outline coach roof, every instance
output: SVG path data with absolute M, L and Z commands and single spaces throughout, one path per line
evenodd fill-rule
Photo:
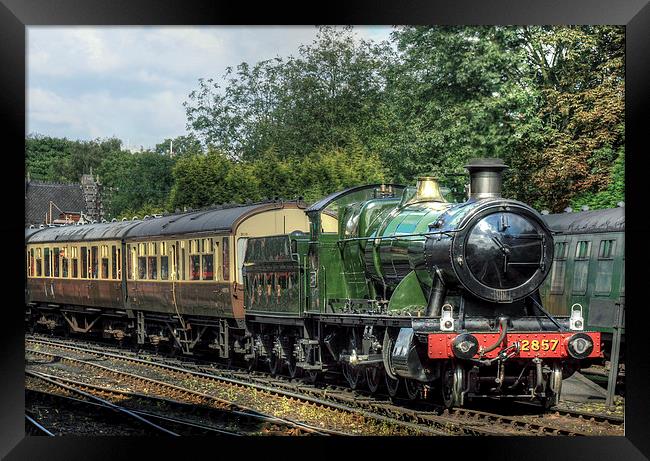
M 119 222 L 101 223 L 78 225 L 71 225 L 47 227 L 42 229 L 38 232 L 26 236 L 28 243 L 61 242 L 68 242 L 92 240 L 119 240 L 123 238 L 128 230 L 139 224 L 142 221 L 121 221 Z
M 625 230 L 625 207 L 614 208 L 571 213 L 551 214 L 543 216 L 546 223 L 554 233 L 563 233 L 567 234 L 580 233 L 617 232 Z
M 34 233 L 26 231 L 26 237 L 27 243 L 88 241 L 92 240 L 114 240 L 211 232 L 232 232 L 239 223 L 248 216 L 269 210 L 285 208 L 287 206 L 303 208 L 303 204 L 299 202 L 265 202 L 247 205 L 226 205 L 221 207 L 151 218 L 143 220 L 77 225 L 56 226 L 40 229 Z
M 186 213 L 172 215 L 149 219 L 139 222 L 138 225 L 129 230 L 125 236 L 126 239 L 201 233 L 208 232 L 222 232 L 231 233 L 239 223 L 247 217 L 264 211 L 284 208 L 288 205 L 292 207 L 304 207 L 298 202 L 279 202 L 268 202 L 245 205 L 224 206 Z

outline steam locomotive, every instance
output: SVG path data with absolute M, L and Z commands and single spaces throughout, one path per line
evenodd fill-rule
M 167 344 L 186 353 L 212 349 L 220 359 L 244 359 L 251 368 L 264 365 L 274 372 L 316 381 L 323 373 L 342 373 L 352 389 L 364 385 L 374 393 L 383 385 L 392 397 L 402 393 L 414 400 L 436 394 L 448 407 L 465 405 L 469 399 L 489 396 L 534 398 L 549 406 L 558 402 L 563 378 L 601 356 L 600 333 L 586 331 L 580 317 L 553 317 L 542 306 L 538 288 L 547 276 L 553 260 L 553 236 L 538 213 L 525 204 L 501 197 L 501 175 L 506 166 L 496 159 L 478 159 L 466 166 L 470 173 L 470 200 L 458 204 L 446 202 L 434 177 L 419 178 L 416 188 L 392 184 L 361 186 L 337 192 L 306 208 L 300 203 L 269 203 L 200 211 L 136 221 L 50 228 L 27 231 L 27 319 L 32 326 L 132 339 L 139 343 Z

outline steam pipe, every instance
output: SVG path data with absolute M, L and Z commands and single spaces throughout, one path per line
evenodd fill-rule
M 436 268 L 433 274 L 433 279 L 426 310 L 426 316 L 440 316 L 441 307 L 445 297 L 446 290 L 440 271 Z
M 499 317 L 500 334 L 497 341 L 490 346 L 486 348 L 481 348 L 479 351 L 479 355 L 482 356 L 486 353 L 490 352 L 498 347 L 503 341 L 507 332 L 507 321 L 508 321 L 507 317 Z

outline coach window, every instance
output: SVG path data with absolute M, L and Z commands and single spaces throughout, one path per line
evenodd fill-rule
M 98 278 L 99 272 L 99 262 L 98 247 L 96 246 L 92 246 L 91 249 L 91 278 Z
M 179 280 L 187 280 L 186 268 L 187 264 L 187 257 L 186 259 L 187 251 L 187 246 L 186 241 L 180 241 L 179 244 L 180 248 L 178 269 L 179 273 Z
M 157 280 L 157 242 L 150 242 L 148 245 L 147 271 L 147 279 L 152 280 Z
M 229 270 L 230 266 L 229 251 L 229 238 L 224 236 L 222 243 L 222 265 L 223 281 L 229 281 Z
M 44 248 L 43 249 L 43 254 L 44 264 L 43 262 L 44 270 L 44 276 L 49 278 L 50 274 L 50 264 L 51 260 L 50 253 L 50 249 L 46 247 Z
M 128 247 L 127 267 L 127 271 L 128 279 L 132 280 L 136 280 L 136 268 L 138 265 L 137 246 L 129 244 Z
M 105 279 L 109 278 L 109 249 L 108 245 L 101 245 L 100 249 L 101 257 L 101 271 L 100 278 Z
M 551 273 L 551 294 L 562 294 L 564 291 L 565 280 L 566 260 L 568 253 L 568 242 L 557 242 L 555 245 L 554 260 Z
M 69 247 L 65 247 L 61 248 L 60 252 L 61 260 L 61 275 L 64 279 L 69 277 L 69 258 L 70 256 L 69 251 Z
M 167 252 L 168 250 L 166 242 L 159 242 L 160 266 L 160 280 L 167 280 L 169 276 L 169 257 Z
M 576 251 L 575 255 L 574 268 L 573 293 L 578 294 L 583 294 L 586 292 L 588 279 L 588 270 L 591 251 L 591 241 L 578 241 L 576 247 Z
M 34 248 L 31 248 L 28 252 L 28 275 L 33 277 L 35 274 L 35 253 Z
M 70 248 L 70 257 L 71 273 L 71 277 L 74 278 L 78 278 L 79 276 L 78 261 L 78 248 L 73 246 L 71 247 Z
M 87 247 L 83 246 L 80 249 L 81 268 L 81 272 L 80 277 L 83 278 L 87 278 L 88 270 L 88 254 Z
M 121 263 L 120 258 L 120 254 L 119 250 L 116 245 L 111 245 L 111 279 L 119 279 L 119 268 Z
M 147 251 L 147 247 L 146 243 L 138 243 L 138 280 L 146 280 L 147 276 L 147 257 L 146 259 Z
M 599 247 L 597 271 L 595 292 L 599 294 L 609 294 L 611 291 L 613 264 L 614 263 L 613 258 L 615 247 L 615 240 L 601 240 Z
M 242 237 L 237 240 L 237 264 L 238 282 L 243 284 L 243 270 L 242 272 L 248 242 L 248 238 Z
M 39 246 L 39 248 L 36 248 L 35 255 L 36 253 L 35 259 L 36 257 L 35 265 L 36 263 L 36 276 L 38 277 L 42 276 L 42 250 Z
M 60 252 L 58 247 L 54 247 L 52 252 L 53 256 L 53 277 L 59 277 L 60 273 Z
M 189 241 L 189 267 L 190 275 L 189 280 L 200 280 L 201 273 L 200 262 L 200 254 L 201 239 L 194 239 Z
M 214 254 L 213 238 L 204 238 L 202 244 L 201 268 L 202 272 L 202 280 L 214 280 Z

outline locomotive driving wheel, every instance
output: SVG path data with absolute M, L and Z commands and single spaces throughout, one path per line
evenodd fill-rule
M 400 379 L 398 378 L 396 379 L 389 376 L 388 373 L 384 374 L 385 378 L 385 382 L 388 393 L 390 397 L 396 397 L 398 393 L 399 389 Z
M 404 381 L 404 386 L 406 393 L 407 397 L 411 400 L 417 400 L 423 397 L 423 384 L 416 380 L 406 378 Z
M 461 366 L 448 361 L 444 367 L 441 379 L 442 399 L 446 408 L 450 408 L 456 406 L 462 406 L 463 402 L 463 398 L 462 394 L 465 375 L 465 369 Z
M 347 363 L 342 363 L 342 370 L 343 374 L 347 381 L 351 389 L 356 389 L 363 383 L 365 379 L 365 375 L 361 367 L 354 367 Z
M 276 336 L 272 337 L 271 346 L 269 350 L 268 362 L 269 370 L 272 375 L 276 375 L 281 373 L 283 367 L 282 350 L 280 338 Z
M 366 367 L 365 374 L 367 386 L 371 393 L 376 393 L 381 383 L 382 379 L 382 371 L 379 367 L 375 366 Z

